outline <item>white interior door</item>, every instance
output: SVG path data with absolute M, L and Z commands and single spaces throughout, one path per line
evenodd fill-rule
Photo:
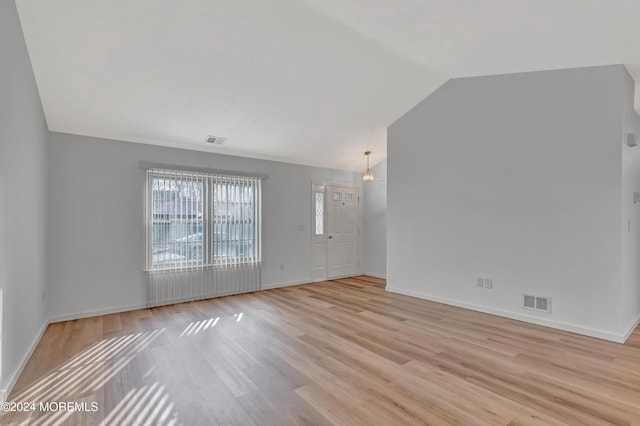
M 338 277 L 353 276 L 358 274 L 358 215 L 359 193 L 358 188 L 335 186 L 327 186 L 325 196 L 326 200 L 327 226 L 327 274 L 329 279 Z

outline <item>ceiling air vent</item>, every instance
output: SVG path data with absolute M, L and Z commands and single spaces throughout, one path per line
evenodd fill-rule
M 547 297 L 531 295 L 526 295 L 525 293 L 523 300 L 523 307 L 527 309 L 550 313 L 551 311 L 551 298 Z
M 226 140 L 226 138 L 209 135 L 208 135 L 206 139 L 206 142 L 212 144 L 222 145 Z

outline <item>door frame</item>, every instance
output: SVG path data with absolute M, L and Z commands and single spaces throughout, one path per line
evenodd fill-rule
M 328 200 L 327 187 L 335 187 L 357 190 L 358 195 L 356 205 L 356 261 L 355 259 L 356 268 L 355 275 L 360 274 L 360 204 L 362 187 L 348 184 L 319 182 L 312 182 L 311 189 L 311 224 L 310 228 L 311 238 L 311 264 L 312 282 L 316 282 L 347 277 L 352 275 L 337 276 L 332 278 L 328 277 Z M 324 232 L 322 236 L 323 244 L 324 272 L 322 279 L 316 278 L 315 258 L 316 242 L 318 236 L 315 235 L 315 192 L 323 192 L 323 228 Z

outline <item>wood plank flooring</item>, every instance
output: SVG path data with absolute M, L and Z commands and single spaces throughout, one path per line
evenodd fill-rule
M 640 424 L 640 329 L 623 345 L 385 292 L 383 280 L 365 276 L 58 323 L 49 326 L 9 399 L 14 402 L 78 402 L 73 411 L 47 410 L 0 414 L 0 425 L 20 424 L 225 425 L 347 424 L 380 425 L 407 424 L 458 424 L 473 425 Z

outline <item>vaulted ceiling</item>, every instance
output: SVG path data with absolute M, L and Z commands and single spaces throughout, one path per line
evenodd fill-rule
M 349 170 L 361 170 L 364 162 L 363 150 L 373 150 L 372 163 L 386 158 L 386 128 L 449 78 L 622 63 L 635 74 L 640 68 L 640 2 L 636 0 L 370 0 L 16 0 L 49 130 L 54 131 Z M 225 145 L 205 144 L 206 135 L 226 137 Z

